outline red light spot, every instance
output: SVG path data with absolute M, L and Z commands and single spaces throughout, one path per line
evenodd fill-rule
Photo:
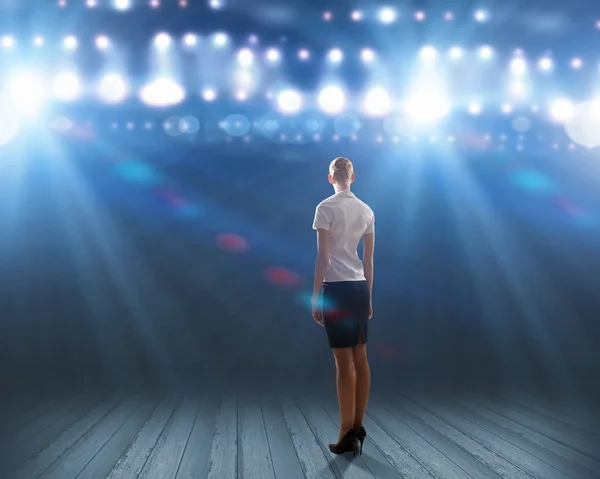
M 285 268 L 281 267 L 269 267 L 265 272 L 264 276 L 265 280 L 272 284 L 279 286 L 286 287 L 295 287 L 299 286 L 302 282 L 302 278 L 297 274 Z
M 237 253 L 241 253 L 247 251 L 250 247 L 248 242 L 242 237 L 238 235 L 232 234 L 222 234 L 217 237 L 217 241 L 220 247 L 225 250 L 230 252 Z

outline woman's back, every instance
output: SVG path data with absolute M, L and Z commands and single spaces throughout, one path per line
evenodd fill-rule
M 358 255 L 357 250 L 360 241 L 363 236 L 374 231 L 374 214 L 371 208 L 348 190 L 342 190 L 323 201 L 317 206 L 313 229 L 325 229 L 329 231 L 330 243 L 330 265 L 325 276 L 325 281 L 329 282 L 348 281 L 360 281 L 365 280 L 363 264 Z

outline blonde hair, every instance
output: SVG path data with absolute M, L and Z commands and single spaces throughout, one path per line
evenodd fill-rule
M 335 182 L 339 184 L 348 185 L 351 181 L 354 170 L 352 162 L 346 158 L 342 157 L 338 157 L 331 162 L 329 169 L 329 171 L 333 178 Z

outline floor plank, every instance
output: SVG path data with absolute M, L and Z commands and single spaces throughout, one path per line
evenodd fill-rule
M 546 462 L 532 453 L 530 445 L 519 436 L 501 428 L 490 421 L 476 415 L 451 404 L 447 401 L 426 399 L 422 397 L 416 398 L 412 396 L 407 397 L 421 404 L 428 410 L 487 448 L 523 469 L 529 474 L 540 479 L 563 479 L 569 476 L 552 466 L 550 462 Z
M 134 439 L 127 450 L 108 475 L 107 479 L 138 478 L 150 455 L 157 442 L 160 435 L 174 411 L 178 403 L 176 399 L 172 398 L 168 399 L 160 403 Z
M 332 454 L 327 445 L 338 437 L 339 413 L 334 390 L 313 394 L 225 393 L 208 391 L 164 396 L 148 393 L 84 393 L 79 397 L 41 398 L 25 407 L 4 400 L 4 408 L 14 407 L 23 428 L 12 432 L 13 444 L 6 440 L 0 467 L 0 479 L 400 479 L 597 479 L 600 465 L 591 440 L 594 433 L 548 410 L 544 402 L 523 404 L 519 402 L 473 395 L 441 395 L 431 396 L 407 393 L 373 396 L 364 419 L 368 435 L 362 456 Z M 11 417 L 10 411 L 4 409 L 4 417 Z
M 25 464 L 23 468 L 19 469 L 11 478 L 16 479 L 34 479 L 39 477 L 55 463 L 64 454 L 87 432 L 91 429 L 107 414 L 119 405 L 122 398 L 121 394 L 116 393 L 111 396 L 94 407 L 81 419 L 76 422 L 63 432 L 55 441 L 42 451 L 34 458 Z

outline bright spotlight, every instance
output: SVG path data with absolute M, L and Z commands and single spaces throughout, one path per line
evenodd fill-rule
M 457 46 L 455 46 L 450 49 L 449 54 L 452 59 L 458 59 L 462 58 L 463 54 L 463 49 Z
M 276 49 L 274 48 L 270 48 L 266 53 L 266 57 L 269 62 L 274 63 L 280 61 L 281 56 L 280 52 Z
M 68 35 L 70 36 L 65 37 L 63 41 L 63 45 L 65 49 L 70 50 L 74 50 L 77 48 L 78 44 L 77 38 L 72 35 Z
M 80 95 L 81 89 L 81 85 L 79 79 L 74 73 L 68 72 L 59 75 L 55 78 L 54 85 L 54 94 L 59 100 L 66 101 L 74 101 Z
M 86 6 L 89 8 L 95 8 L 97 5 L 97 0 L 86 0 Z
M 469 104 L 468 109 L 469 113 L 473 115 L 479 115 L 482 111 L 482 107 L 480 103 L 476 102 L 473 102 Z
M 428 122 L 436 120 L 445 116 L 450 112 L 450 102 L 442 93 L 426 85 L 424 85 L 416 88 L 412 95 L 407 99 L 404 106 L 407 114 L 413 119 L 420 122 Z
M 140 97 L 143 102 L 150 106 L 157 107 L 166 107 L 175 105 L 181 103 L 185 97 L 185 92 L 181 86 L 171 79 L 162 77 L 157 79 L 143 87 L 140 93 Z
M 328 54 L 328 60 L 332 63 L 340 63 L 343 59 L 343 53 L 340 49 L 336 48 L 333 48 Z
M 210 8 L 217 10 L 223 8 L 224 4 L 224 0 L 209 0 L 209 4 Z
M 329 114 L 336 114 L 341 112 L 344 108 L 346 103 L 346 99 L 344 91 L 340 88 L 336 86 L 330 86 L 323 89 L 318 96 L 318 101 L 319 105 L 323 111 Z
M 390 24 L 394 22 L 397 18 L 397 14 L 396 10 L 390 7 L 385 7 L 381 9 L 380 9 L 378 13 L 378 15 L 379 21 L 385 24 Z
M 526 92 L 526 88 L 524 83 L 522 81 L 516 80 L 511 82 L 510 86 L 510 90 L 511 94 L 515 96 L 522 97 L 524 96 Z
M 127 94 L 127 84 L 121 76 L 115 73 L 111 73 L 104 76 L 101 81 L 98 90 L 99 95 L 102 99 L 104 101 L 108 103 L 118 103 L 122 101 Z
M 436 59 L 437 54 L 436 49 L 430 46 L 425 46 L 427 47 L 423 47 L 420 51 L 420 56 L 423 61 L 427 62 L 431 62 Z
M 358 10 L 354 10 L 351 14 L 351 19 L 356 22 L 361 21 L 363 18 L 363 14 L 362 12 Z
M 155 37 L 154 42 L 155 46 L 160 50 L 165 50 L 170 47 L 171 41 L 171 37 L 166 33 L 160 33 Z
M 280 93 L 277 97 L 277 103 L 278 107 L 282 112 L 287 113 L 295 113 L 301 108 L 302 104 L 302 99 L 299 93 L 293 90 L 285 90 Z
M 243 66 L 249 66 L 253 63 L 254 56 L 253 52 L 249 49 L 248 48 L 244 48 L 239 51 L 237 57 L 239 63 Z
M 527 69 L 527 65 L 526 60 L 520 57 L 518 57 L 513 59 L 511 63 L 510 68 L 513 74 L 517 75 L 521 75 L 525 73 Z
M 566 99 L 559 99 L 552 103 L 550 110 L 551 115 L 554 120 L 558 122 L 565 122 L 571 119 L 574 113 L 574 106 L 572 102 Z
M 361 58 L 364 63 L 372 63 L 375 59 L 375 54 L 373 50 L 368 48 L 366 48 L 361 51 Z
M 571 67 L 575 69 L 579 69 L 582 68 L 583 64 L 583 62 L 581 58 L 573 58 L 571 62 Z
M 131 0 L 113 0 L 113 5 L 115 9 L 122 11 L 128 10 L 131 6 Z
M 209 102 L 213 102 L 217 98 L 217 94 L 215 89 L 208 87 L 207 87 L 202 90 L 202 96 L 205 101 Z
M 190 47 L 195 47 L 198 43 L 198 37 L 197 35 L 192 33 L 187 33 L 183 38 L 183 42 L 185 46 Z
M 298 53 L 298 55 L 299 59 L 304 60 L 304 61 L 309 59 L 310 57 L 310 52 L 306 49 L 300 49 Z
M 452 21 L 454 17 L 454 15 L 452 11 L 446 11 L 444 15 L 444 19 L 447 21 Z
M 487 11 L 483 10 L 479 9 L 481 10 L 477 10 L 474 14 L 474 17 L 476 21 L 481 23 L 485 22 L 489 19 L 489 15 Z
M 544 57 L 539 60 L 539 68 L 544 71 L 549 71 L 553 68 L 553 64 L 552 60 L 548 57 Z
M 213 36 L 213 37 L 212 41 L 214 46 L 218 48 L 220 48 L 226 46 L 228 42 L 228 36 L 224 33 L 218 33 Z
M 426 15 L 424 11 L 420 10 L 416 12 L 414 16 L 416 21 L 421 22 L 425 20 L 426 19 Z
M 487 60 L 491 58 L 493 54 L 493 51 L 491 47 L 487 46 L 482 46 L 479 50 L 479 55 L 481 59 Z
M 101 36 L 97 36 L 95 41 L 96 47 L 100 50 L 106 50 L 110 46 L 110 42 L 108 38 L 104 35 L 99 35 Z
M 159 7 L 160 5 L 160 0 L 150 0 L 149 4 L 151 8 L 155 9 Z
M 1 43 L 3 48 L 8 49 L 12 48 L 14 46 L 15 42 L 14 38 L 13 37 L 9 35 L 6 35 L 2 37 Z
M 370 116 L 384 116 L 388 114 L 391 108 L 391 99 L 389 93 L 385 89 L 378 87 L 372 89 L 367 93 L 364 104 L 365 111 Z
M 39 47 L 43 46 L 45 42 L 44 38 L 41 36 L 35 36 L 33 40 L 34 46 Z
M 11 102 L 18 110 L 22 114 L 26 116 L 35 116 L 41 108 L 45 96 L 43 79 L 40 76 L 33 73 L 22 73 L 12 77 L 8 88 L 10 96 Z

